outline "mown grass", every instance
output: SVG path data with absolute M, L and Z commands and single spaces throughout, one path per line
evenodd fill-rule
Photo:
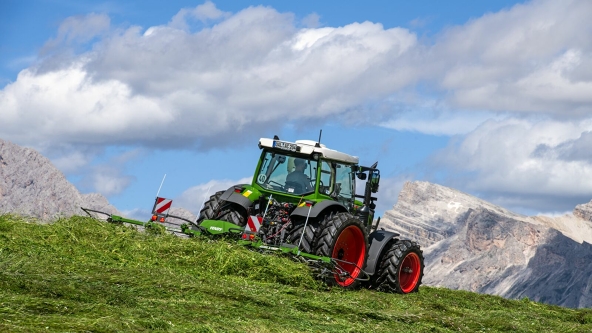
M 532 302 L 528 300 L 512 301 L 498 297 L 437 288 L 422 287 L 418 294 L 404 295 L 387 294 L 364 290 L 349 292 L 335 288 L 329 289 L 313 279 L 306 267 L 285 257 L 259 254 L 224 240 L 213 241 L 206 238 L 183 239 L 156 232 L 138 232 L 130 227 L 110 224 L 83 217 L 75 217 L 50 224 L 39 224 L 16 216 L 0 215 L 0 332 L 325 332 L 592 332 L 592 311 L 588 309 L 569 309 Z

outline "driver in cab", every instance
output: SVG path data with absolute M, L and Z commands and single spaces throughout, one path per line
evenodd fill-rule
M 294 161 L 294 171 L 288 174 L 286 178 L 286 186 L 290 187 L 291 184 L 295 185 L 294 192 L 297 193 L 304 193 L 309 192 L 313 190 L 310 179 L 307 175 L 304 174 L 304 170 L 306 169 L 307 165 L 305 159 L 295 158 Z

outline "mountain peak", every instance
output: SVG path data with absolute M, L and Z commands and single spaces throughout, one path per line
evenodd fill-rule
M 49 160 L 33 149 L 22 147 L 8 141 L 0 139 L 0 214 L 11 213 L 34 217 L 47 222 L 61 216 L 81 215 L 81 206 L 93 209 L 98 209 L 115 214 L 119 214 L 115 208 L 109 204 L 106 198 L 99 194 L 81 194 Z

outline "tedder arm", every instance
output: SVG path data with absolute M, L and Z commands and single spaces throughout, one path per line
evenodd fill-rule
M 106 217 L 99 220 L 106 220 L 107 222 L 120 224 L 124 223 L 146 227 L 157 225 L 164 227 L 169 232 L 184 234 L 191 237 L 201 235 L 213 237 L 216 236 L 223 236 L 237 239 L 238 244 L 250 247 L 260 251 L 266 251 L 291 255 L 298 261 L 305 263 L 314 271 L 319 278 L 334 276 L 348 277 L 349 273 L 342 268 L 341 264 L 355 265 L 355 263 L 343 261 L 339 259 L 316 255 L 300 251 L 296 245 L 290 244 L 283 244 L 279 246 L 271 246 L 267 244 L 255 233 L 249 231 L 230 222 L 218 220 L 202 220 L 199 225 L 194 221 L 181 217 L 168 214 L 172 200 L 157 197 L 154 206 L 152 213 L 152 218 L 146 222 L 126 218 L 97 210 L 81 207 L 82 210 L 91 217 L 98 219 L 97 214 Z M 178 225 L 167 221 L 167 218 L 173 218 L 188 222 Z M 369 275 L 362 270 L 362 267 L 357 267 L 364 273 L 365 277 L 357 279 L 368 281 Z M 176 225 L 180 229 L 168 227 L 164 223 Z

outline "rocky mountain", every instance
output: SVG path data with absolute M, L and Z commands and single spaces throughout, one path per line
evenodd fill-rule
M 94 193 L 88 194 L 81 194 L 49 160 L 33 149 L 21 147 L 10 142 L 0 139 L 0 214 L 7 213 L 16 213 L 21 215 L 34 217 L 44 221 L 52 220 L 58 217 L 84 214 L 79 207 L 85 207 L 105 211 L 109 213 L 121 215 L 115 207 L 111 206 L 106 198 L 99 194 Z
M 426 268 L 424 278 L 424 284 L 498 295 L 509 298 L 524 298 L 569 307 L 592 307 L 592 245 L 592 202 L 577 206 L 573 214 L 555 217 L 536 216 L 530 217 L 514 213 L 477 198 L 453 189 L 426 182 L 407 182 L 401 191 L 396 205 L 381 218 L 381 227 L 398 232 L 404 237 L 418 241 L 424 250 Z

